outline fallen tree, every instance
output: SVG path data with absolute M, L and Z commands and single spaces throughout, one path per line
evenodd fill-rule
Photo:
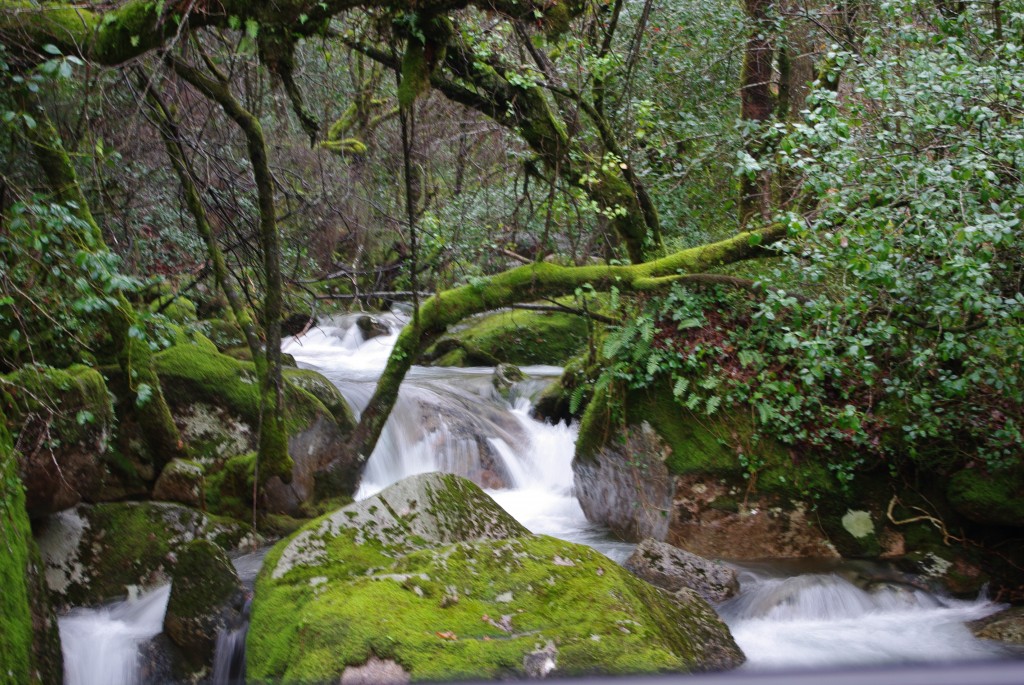
M 509 306 L 521 302 L 570 294 L 578 288 L 589 287 L 599 291 L 617 290 L 624 293 L 658 292 L 677 282 L 707 276 L 702 272 L 721 266 L 764 256 L 771 253 L 766 248 L 786 236 L 786 227 L 777 224 L 755 231 L 743 232 L 724 240 L 680 251 L 653 261 L 621 266 L 601 265 L 570 267 L 541 262 L 518 267 L 475 282 L 437 294 L 422 303 L 416 321 L 403 329 L 374 392 L 347 444 L 346 449 L 363 463 L 371 454 L 398 395 L 400 384 L 419 355 L 451 326 L 474 314 Z

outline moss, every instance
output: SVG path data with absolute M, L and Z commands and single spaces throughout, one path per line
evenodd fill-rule
M 13 683 L 30 682 L 32 669 L 32 619 L 25 568 L 29 562 L 29 547 L 32 543 L 31 531 L 26 511 L 24 490 L 17 476 L 17 462 L 14 456 L 11 440 L 4 423 L 0 421 L 0 588 L 0 636 L 0 680 Z
M 100 434 L 111 432 L 114 421 L 114 412 L 110 394 L 102 376 L 94 369 L 78 365 L 63 370 L 44 367 L 26 367 L 0 378 L 0 384 L 5 389 L 7 405 L 1 408 L 7 413 L 11 426 L 22 430 L 32 417 L 48 417 L 48 428 L 53 438 L 61 442 L 80 442 L 99 445 L 101 452 L 106 438 Z
M 815 461 L 796 461 L 783 446 L 770 439 L 755 440 L 751 419 L 740 411 L 720 411 L 712 417 L 698 415 L 677 404 L 667 386 L 658 385 L 648 389 L 628 392 L 624 399 L 612 400 L 607 390 L 600 392 L 591 402 L 582 419 L 577 447 L 577 458 L 586 459 L 612 440 L 618 439 L 624 428 L 648 422 L 669 446 L 672 451 L 665 463 L 673 475 L 702 474 L 725 478 L 741 483 L 755 477 L 754 484 L 759 491 L 797 499 L 813 494 L 817 496 L 837 495 L 840 487 L 825 466 Z M 741 453 L 748 462 L 747 467 L 740 460 Z
M 291 383 L 309 393 L 321 402 L 329 411 L 341 429 L 347 433 L 355 428 L 355 419 L 350 407 L 335 385 L 321 374 L 311 370 L 294 368 L 284 370 L 284 377 Z
M 174 586 L 168 602 L 167 612 L 181 618 L 189 618 L 204 615 L 225 602 L 239 587 L 238 578 L 229 560 L 221 548 L 207 540 L 199 539 L 185 544 L 180 551 L 174 573 Z
M 949 478 L 948 497 L 950 502 L 957 511 L 972 521 L 984 524 L 1020 527 L 1024 525 L 1024 468 L 1018 468 L 996 475 L 987 474 L 977 469 L 962 469 Z
M 254 427 L 260 425 L 260 394 L 256 368 L 253 363 L 240 361 L 195 345 L 177 345 L 155 356 L 155 364 L 165 387 L 165 392 L 171 404 L 178 407 L 201 401 L 227 409 Z M 318 415 L 335 416 L 335 412 L 340 412 L 339 396 L 328 393 L 323 384 L 318 385 L 317 392 L 331 399 L 333 409 L 326 406 L 317 396 L 294 383 L 288 382 L 285 386 L 285 429 L 288 435 L 300 432 L 312 424 Z M 285 374 L 286 379 L 297 378 L 305 385 L 313 386 L 312 371 L 289 370 Z
M 210 319 L 200 322 L 200 326 L 206 333 L 209 338 L 217 347 L 222 352 L 229 349 L 247 347 L 244 333 L 237 323 L 223 319 Z
M 171 321 L 178 324 L 185 324 L 192 323 L 197 321 L 197 307 L 192 301 L 184 297 L 176 296 L 168 302 L 168 297 L 164 296 L 158 298 L 151 303 L 149 308 L 152 313 L 160 312 L 165 317 Z
M 354 531 L 342 534 L 337 566 L 291 572 L 286 582 L 275 582 L 261 576 L 249 639 L 249 677 L 311 682 L 336 681 L 346 665 L 360 665 L 372 655 L 397 661 L 417 680 L 494 679 L 522 673 L 524 655 L 550 640 L 558 647 L 558 673 L 566 675 L 678 672 L 695 668 L 696 636 L 685 631 L 695 617 L 593 550 L 543 536 L 456 545 L 413 553 L 396 561 L 372 544 L 356 545 Z M 382 568 L 376 577 L 364 575 L 373 567 Z M 566 560 L 571 566 L 552 565 L 555 558 Z M 273 568 L 277 558 L 268 556 L 266 568 Z
M 229 458 L 223 466 L 208 478 L 206 499 L 210 510 L 220 514 L 242 518 L 251 513 L 254 471 L 256 456 L 255 451 Z
M 559 365 L 578 355 L 585 349 L 588 337 L 587 322 L 583 317 L 571 314 L 510 310 L 490 314 L 471 320 L 466 328 L 452 335 L 470 348 L 477 350 L 491 358 L 517 365 L 546 364 Z M 441 358 L 436 363 L 440 365 L 460 365 L 477 361 L 462 350 Z
M 89 605 L 125 595 L 129 586 L 150 585 L 165 579 L 175 564 L 177 551 L 185 544 L 197 538 L 206 539 L 226 549 L 233 549 L 250 534 L 250 529 L 239 521 L 225 517 L 209 515 L 189 507 L 167 503 L 144 503 L 128 502 L 79 507 L 71 514 L 83 520 L 79 540 L 69 542 L 68 529 L 59 525 L 53 528 L 61 519 L 51 520 L 43 530 L 40 543 L 47 558 L 47 575 L 56 596 L 70 605 Z

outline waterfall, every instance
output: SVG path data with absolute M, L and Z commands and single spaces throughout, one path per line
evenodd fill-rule
M 64 659 L 66 685 L 109 685 L 114 684 L 133 685 L 138 682 L 139 649 L 142 644 L 160 633 L 170 593 L 170 585 L 165 585 L 152 591 L 95 609 L 75 609 L 58 619 Z

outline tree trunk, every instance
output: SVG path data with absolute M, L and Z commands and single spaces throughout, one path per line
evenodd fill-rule
M 286 483 L 291 481 L 292 461 L 289 454 L 284 416 L 281 358 L 281 323 L 283 304 L 282 279 L 280 268 L 280 244 L 277 225 L 273 183 L 262 126 L 256 117 L 245 109 L 231 93 L 225 79 L 212 79 L 186 63 L 172 57 L 168 60 L 176 73 L 207 97 L 218 104 L 229 118 L 240 128 L 245 136 L 257 188 L 259 212 L 260 244 L 263 257 L 265 288 L 263 314 L 263 326 L 266 338 L 263 352 L 254 358 L 261 381 L 261 419 L 257 465 L 259 483 L 277 475 Z
M 252 314 L 242 301 L 232 284 L 223 253 L 220 248 L 194 180 L 194 175 L 181 144 L 180 132 L 168 109 L 155 92 L 149 90 L 146 94 L 159 131 L 170 159 L 181 184 L 185 202 L 207 249 L 207 256 L 213 269 L 216 282 L 228 301 L 231 315 L 242 330 L 253 360 L 258 359 L 262 354 L 260 339 Z
M 774 44 L 772 39 L 773 31 L 769 15 L 772 0 L 744 0 L 745 10 L 751 25 L 745 51 L 741 77 L 741 117 L 743 121 L 761 124 L 770 120 L 775 109 L 771 90 Z M 770 181 L 768 172 L 758 171 L 752 175 L 744 174 L 741 178 L 740 221 L 743 227 L 757 217 L 768 218 L 770 210 Z M 759 135 L 755 132 L 745 150 L 756 161 L 764 155 L 764 148 Z

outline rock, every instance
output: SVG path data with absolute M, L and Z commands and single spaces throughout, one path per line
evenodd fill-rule
M 698 555 L 736 560 L 774 558 L 839 558 L 839 554 L 829 538 L 814 521 L 806 503 L 767 493 L 746 495 L 740 487 L 701 475 L 694 474 L 675 477 L 676 492 L 673 504 L 674 514 L 667 542 Z
M 1024 607 L 1013 607 L 979 620 L 968 623 L 968 627 L 976 637 L 1003 642 L 1018 646 L 1024 646 Z
M 492 380 L 492 385 L 503 398 L 509 399 L 513 386 L 527 378 L 517 366 L 510 364 L 498 364 L 494 370 Z
M 209 515 L 178 504 L 147 502 L 143 503 L 113 503 L 79 506 L 51 516 L 44 520 L 38 532 L 38 541 L 45 567 L 45 576 L 54 600 L 62 604 L 75 606 L 92 605 L 126 595 L 132 586 L 150 587 L 168 581 L 183 546 L 195 539 L 207 539 L 226 549 L 232 549 L 252 541 L 248 527 L 237 521 Z
M 436 366 L 460 366 L 495 365 L 496 361 L 519 365 L 550 364 L 561 365 L 585 351 L 588 339 L 588 326 L 585 317 L 567 313 L 517 310 L 503 310 L 474 317 L 439 341 L 434 352 L 426 354 Z M 571 297 L 565 302 L 575 308 Z M 453 339 L 457 341 L 455 345 L 445 342 Z
M 186 656 L 185 671 L 190 674 L 208 673 L 212 671 L 218 633 L 238 626 L 242 620 L 246 595 L 245 590 L 232 564 L 221 549 L 207 540 L 198 539 L 185 544 L 177 554 L 177 562 L 171 575 L 172 585 L 164 622 L 164 631 Z
M 318 324 L 318 320 L 315 315 L 302 313 L 293 313 L 282 320 L 281 328 L 283 336 L 291 336 L 300 335 L 310 328 Z
M 970 520 L 980 524 L 1003 526 L 1024 527 L 1024 466 L 995 474 L 986 474 L 977 469 L 963 469 L 953 474 L 950 478 L 947 492 L 951 504 L 957 511 Z
M 26 488 L 26 505 L 31 516 L 42 516 L 74 506 L 83 500 L 98 501 L 103 487 L 112 477 L 104 458 L 113 434 L 115 422 L 110 396 L 103 378 L 97 371 L 84 366 L 73 366 L 63 370 L 40 367 L 27 367 L 3 377 L 1 403 L 8 404 L 3 408 L 20 449 L 20 476 Z
M 608 443 L 585 457 L 578 450 L 572 466 L 577 497 L 588 520 L 605 525 L 617 536 L 627 541 L 636 541 L 649 537 L 663 541 L 668 534 L 673 502 L 674 482 L 665 465 L 665 457 L 669 449 L 647 422 L 627 430 L 625 443 Z
M 365 315 L 357 317 L 356 324 L 359 329 L 364 341 L 367 341 L 377 337 L 391 335 L 391 328 L 387 323 L 369 315 Z
M 270 551 L 257 583 L 248 643 L 248 677 L 257 680 L 333 682 L 375 658 L 400 663 L 411 680 L 494 679 L 550 672 L 564 676 L 605 673 L 692 671 L 735 667 L 744 659 L 729 634 L 707 603 L 695 596 L 680 602 L 636 578 L 590 548 L 529 533 L 472 483 L 454 476 L 434 473 L 411 477 L 366 500 L 351 505 L 311 523 Z
M 153 499 L 160 501 L 175 502 L 194 507 L 201 507 L 205 501 L 204 492 L 204 478 L 202 465 L 195 461 L 179 459 L 174 459 L 166 465 L 158 478 L 153 491 Z
M 763 439 L 758 448 L 765 465 L 758 471 L 755 489 L 729 441 L 750 442 L 749 419 L 720 412 L 713 418 L 697 417 L 676 403 L 670 392 L 633 391 L 612 401 L 607 392 L 596 393 L 582 420 L 573 466 L 577 496 L 588 519 L 608 525 L 616 534 L 630 541 L 650 536 L 704 557 L 739 559 L 840 556 L 826 534 L 808 518 L 809 505 L 801 499 L 807 488 L 821 491 L 823 501 L 839 487 L 826 469 L 815 463 L 796 465 L 782 446 Z M 608 425 L 611 416 L 619 416 L 625 425 Z M 616 439 L 625 432 L 625 444 Z
M 57 685 L 63 681 L 63 664 L 57 620 L 49 599 L 38 549 L 33 539 L 25 504 L 25 493 L 17 476 L 15 459 L 10 437 L 6 430 L 3 413 L 0 408 L 0 681 L 7 683 L 36 683 Z
M 251 507 L 252 484 L 226 471 L 256 450 L 260 412 L 258 381 L 255 366 L 195 345 L 176 345 L 154 357 L 167 400 L 183 437 L 206 472 L 207 500 L 211 510 L 240 516 Z M 354 424 L 351 412 L 335 386 L 312 370 L 287 369 L 285 373 L 285 415 L 291 466 L 289 484 L 274 476 L 265 485 L 263 507 L 271 513 L 299 515 L 316 493 L 325 497 L 353 494 L 359 472 L 359 463 L 340 447 Z M 317 485 L 318 476 L 330 474 L 324 485 Z M 264 464 L 260 467 L 266 474 L 268 465 Z
M 623 565 L 628 570 L 638 577 L 658 587 L 674 593 L 683 588 L 690 588 L 710 603 L 719 603 L 735 595 L 739 589 L 736 571 L 719 562 L 708 560 L 662 542 L 648 538 L 642 541 Z
M 340 681 L 341 685 L 403 685 L 409 682 L 411 676 L 399 664 L 391 660 L 382 660 L 372 655 L 363 666 L 349 666 L 343 671 Z

